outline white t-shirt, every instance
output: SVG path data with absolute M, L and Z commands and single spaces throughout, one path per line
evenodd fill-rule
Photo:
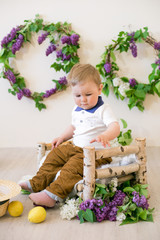
M 93 142 L 95 143 L 90 143 L 91 140 L 96 137 L 103 132 L 107 130 L 108 125 L 113 122 L 117 122 L 117 120 L 112 111 L 109 105 L 110 104 L 106 104 L 105 105 L 100 95 L 98 102 L 96 106 L 91 109 L 87 110 L 85 110 L 79 107 L 75 106 L 72 112 L 72 124 L 75 128 L 74 134 L 73 137 L 73 143 L 77 146 L 81 147 L 88 146 L 93 146 L 97 149 L 102 149 L 103 147 L 101 143 Z

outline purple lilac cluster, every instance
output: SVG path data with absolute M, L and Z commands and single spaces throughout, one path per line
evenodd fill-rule
M 129 80 L 129 83 L 131 87 L 133 87 L 137 85 L 137 83 L 135 79 L 133 78 Z
M 22 98 L 24 94 L 22 90 L 20 88 L 18 93 L 17 91 L 17 96 L 18 100 L 22 100 L 20 99 Z
M 63 62 L 65 60 L 70 60 L 71 56 L 70 54 L 68 55 L 63 54 L 62 51 L 63 50 L 60 50 L 56 52 L 56 56 L 57 58 L 61 58 Z
M 47 32 L 45 33 L 44 33 L 38 37 L 38 41 L 39 45 L 43 43 L 44 39 L 45 40 L 49 33 Z
M 15 54 L 17 50 L 18 51 L 20 49 L 24 40 L 24 38 L 22 34 L 19 34 L 17 40 L 16 38 L 16 42 L 12 45 L 12 53 Z
M 135 44 L 134 35 L 135 33 L 134 32 L 130 34 L 128 32 L 128 36 L 131 36 L 130 43 L 130 47 L 129 47 L 132 53 L 133 57 L 137 57 L 137 45 Z
M 4 74 L 9 81 L 14 84 L 16 82 L 16 78 L 13 72 L 9 69 L 10 70 L 5 71 Z
M 25 96 L 30 97 L 31 95 L 31 91 L 27 88 L 23 88 L 23 92 Z
M 138 207 L 142 207 L 144 209 L 148 209 L 149 205 L 147 200 L 145 196 L 141 195 L 143 196 L 139 196 L 139 192 L 133 191 L 135 192 L 132 192 L 133 197 L 132 202 L 133 200 L 134 204 L 135 202 Z
M 110 73 L 111 71 L 112 64 L 110 62 L 106 62 L 104 66 L 105 69 L 107 73 Z
M 28 97 L 32 96 L 31 95 L 31 91 L 29 89 L 25 88 L 21 89 L 19 87 L 19 92 L 17 92 L 17 96 L 18 100 L 21 100 L 24 95 Z
M 53 44 L 52 44 L 47 48 L 46 52 L 46 56 L 47 56 L 52 53 L 52 52 L 56 50 L 56 46 Z
M 58 84 L 65 85 L 67 84 L 67 79 L 65 75 L 63 78 L 62 76 L 58 82 L 60 83 Z
M 62 44 L 66 44 L 65 43 L 69 45 L 71 44 L 74 45 L 78 45 L 79 37 L 79 35 L 75 34 L 70 35 L 72 36 L 66 36 L 68 35 L 62 36 L 61 40 Z
M 15 77 L 13 72 L 9 69 L 9 71 L 8 69 L 5 73 L 4 71 L 4 74 L 9 81 L 14 84 L 16 81 L 16 77 Z
M 155 42 L 154 45 L 154 49 L 159 50 L 160 50 L 160 42 Z
M 127 196 L 121 190 L 117 190 L 112 201 L 108 203 L 107 202 L 103 202 L 103 200 L 101 199 L 98 200 L 96 199 L 87 200 L 81 203 L 80 205 L 80 209 L 86 211 L 86 209 L 89 209 L 93 211 L 96 217 L 96 219 L 99 223 L 100 222 L 104 220 L 116 221 L 116 217 L 118 209 L 117 206 L 121 206 L 123 204 L 124 198 Z
M 49 90 L 48 89 L 44 95 L 43 93 L 43 98 L 47 98 L 51 96 L 52 94 L 56 93 L 57 89 L 58 88 L 53 88 Z
M 9 34 L 2 39 L 1 44 L 2 49 L 4 47 L 16 37 L 17 31 L 21 30 L 20 29 L 18 26 L 17 28 L 13 28 Z

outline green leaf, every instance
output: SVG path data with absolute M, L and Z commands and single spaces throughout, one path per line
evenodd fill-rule
M 144 90 L 142 90 L 136 89 L 135 93 L 134 93 L 137 98 L 143 100 L 144 102 L 146 94 Z
M 100 188 L 102 188 L 106 189 L 106 185 L 105 184 L 101 184 L 97 183 L 95 185 Z
M 131 211 L 135 211 L 137 207 L 136 204 L 132 203 L 129 207 L 129 208 Z
M 131 187 L 127 187 L 123 189 L 123 192 L 134 192 L 135 190 L 135 189 Z
M 121 226 L 127 224 L 137 223 L 138 222 L 137 218 L 136 220 L 132 220 L 131 218 L 125 218 L 127 219 L 123 220 L 121 224 L 120 223 Z
M 158 81 L 155 85 L 155 87 L 160 95 L 160 81 Z
M 145 221 L 147 218 L 147 210 L 145 208 L 139 215 L 140 218 Z
M 139 110 L 143 112 L 144 108 L 143 103 L 143 101 L 140 101 L 136 103 L 136 107 L 137 106 Z
M 121 77 L 121 80 L 124 82 L 129 82 L 129 79 L 126 77 Z
M 92 223 L 96 221 L 96 217 L 94 213 L 91 209 L 86 209 L 86 210 L 83 214 L 83 218 L 87 221 Z
M 0 56 L 4 56 L 3 55 L 5 51 L 5 49 L 3 47 L 0 52 Z
M 107 96 L 109 95 L 109 88 L 108 84 L 105 84 L 105 85 L 102 90 L 103 94 Z
M 110 52 L 111 58 L 114 60 L 112 61 L 116 61 L 116 58 L 113 51 Z
M 54 70 L 59 71 L 64 68 L 63 67 L 61 64 L 57 64 L 56 62 L 54 63 L 49 67 L 56 69 Z
M 152 65 L 151 63 L 151 67 L 153 68 L 154 72 L 157 67 L 157 65 L 158 64 L 154 63 Z
M 140 35 L 140 30 L 137 30 L 134 35 L 134 38 L 138 38 Z
M 130 203 L 130 202 L 125 205 L 123 205 L 119 208 L 124 211 L 129 207 Z
M 80 210 L 78 213 L 78 216 L 80 220 L 80 223 L 84 223 L 84 217 L 83 219 L 84 210 Z
M 124 119 L 120 119 L 123 125 L 123 128 L 127 128 L 127 123 Z
M 140 192 L 140 195 L 144 195 L 147 199 L 148 195 L 148 190 L 147 189 L 143 189 L 141 188 L 139 192 Z
M 150 222 L 154 222 L 153 219 L 153 218 L 152 214 L 148 214 L 146 220 L 146 221 Z
M 16 92 L 10 89 L 8 89 L 8 92 L 15 96 L 16 94 Z

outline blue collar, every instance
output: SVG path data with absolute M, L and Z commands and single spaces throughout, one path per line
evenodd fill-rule
M 80 107 L 78 107 L 74 110 L 77 111 L 82 111 L 83 110 L 88 112 L 93 113 L 101 106 L 104 104 L 104 103 L 101 96 L 98 97 L 98 102 L 97 103 L 93 108 L 89 109 L 84 109 Z

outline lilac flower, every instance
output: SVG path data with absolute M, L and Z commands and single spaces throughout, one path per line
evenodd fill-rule
M 56 46 L 53 44 L 52 44 L 47 48 L 46 52 L 46 56 L 47 56 L 52 53 L 52 52 L 56 50 Z
M 129 45 L 131 46 L 129 47 L 131 50 L 133 57 L 137 57 L 137 44 L 136 46 L 135 42 L 133 42 Z
M 58 90 L 55 88 L 51 88 L 53 89 L 47 90 L 45 94 L 43 94 L 43 98 L 47 98 L 56 92 Z
M 60 50 L 56 52 L 56 57 L 58 58 L 63 57 L 63 55 L 62 50 Z
M 136 80 L 133 78 L 129 80 L 129 83 L 131 87 L 135 87 L 133 86 L 137 85 Z
M 68 55 L 63 54 L 62 57 L 63 62 L 65 60 L 70 60 L 71 56 L 70 54 Z
M 30 97 L 31 95 L 31 91 L 29 89 L 25 88 L 23 88 L 23 92 L 25 96 Z
M 116 217 L 118 209 L 119 208 L 113 207 L 110 211 L 108 215 L 108 219 L 111 221 L 116 221 Z
M 17 31 L 21 30 L 20 29 L 18 26 L 17 28 L 13 28 L 10 33 L 6 36 L 5 36 L 1 42 L 1 47 L 5 47 L 5 45 L 6 45 L 10 42 L 16 37 Z
M 66 85 L 67 84 L 67 80 L 65 76 L 63 78 L 62 76 L 58 82 L 62 85 Z
M 145 196 L 141 195 L 143 196 L 140 197 L 138 192 L 134 191 L 133 193 L 132 191 L 133 196 L 134 196 L 132 200 L 135 204 L 136 202 L 136 204 L 138 207 L 142 207 L 144 209 L 148 209 L 149 205 L 147 200 Z
M 129 33 L 126 35 L 131 36 L 130 43 L 133 43 L 134 42 L 134 38 L 135 32 L 131 32 L 133 33 Z
M 148 209 L 149 205 L 147 200 L 145 196 L 143 194 L 140 198 L 139 206 L 143 208 L 144 209 Z
M 71 43 L 74 45 L 78 45 L 79 37 L 80 36 L 76 34 L 72 34 L 70 38 L 71 39 Z
M 159 50 L 160 50 L 160 42 L 155 42 L 154 45 L 154 49 Z
M 8 80 L 14 84 L 16 82 L 16 78 L 13 72 L 9 69 L 9 71 L 8 69 L 5 73 L 4 71 L 4 74 Z
M 21 48 L 24 38 L 22 34 L 19 34 L 17 40 L 16 38 L 16 42 L 12 45 L 12 53 L 15 54 L 16 52 L 17 51 Z
M 134 195 L 134 196 L 132 200 L 135 204 L 136 202 L 137 207 L 138 206 L 140 199 L 139 193 L 135 191 L 131 193 Z
M 38 37 L 38 41 L 39 45 L 42 44 L 43 41 L 45 40 L 49 33 L 47 32 L 43 34 Z
M 19 99 L 20 101 L 23 96 L 24 95 L 22 90 L 20 88 L 19 91 L 17 94 L 18 101 Z
M 128 33 L 128 36 L 131 36 L 130 43 L 130 47 L 129 47 L 131 50 L 133 57 L 137 57 L 137 46 L 134 39 L 135 32 L 131 32 L 133 33 Z
M 110 73 L 111 71 L 112 64 L 108 62 L 106 62 L 104 66 L 105 69 L 107 73 Z
M 67 36 L 62 36 L 61 40 L 62 44 L 66 44 L 65 43 L 69 45 L 71 44 L 71 40 L 70 36 L 65 35 Z

